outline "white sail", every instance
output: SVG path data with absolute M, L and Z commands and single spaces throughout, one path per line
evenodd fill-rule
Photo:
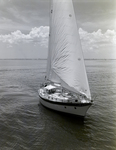
M 88 98 L 91 98 L 88 82 L 88 81 L 85 68 L 83 56 L 80 39 L 76 22 L 73 6 L 72 0 L 52 0 L 52 6 L 50 14 L 51 16 L 50 23 L 50 27 L 49 48 L 48 60 L 47 69 L 47 78 L 52 81 L 54 82 L 61 83 L 62 86 L 74 92 L 78 93 L 82 93 L 86 94 Z

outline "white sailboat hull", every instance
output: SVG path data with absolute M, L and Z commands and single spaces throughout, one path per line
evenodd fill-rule
M 52 0 L 50 14 L 50 22 L 49 43 L 49 48 L 47 65 L 47 69 L 44 86 L 40 88 L 39 93 L 40 99 L 41 97 L 40 102 L 45 106 L 51 109 L 62 112 L 66 113 L 80 116 L 84 117 L 85 116 L 88 109 L 91 105 L 92 104 L 90 91 L 86 72 L 83 55 L 80 38 L 76 21 L 72 0 L 64 0 L 60 1 L 56 0 Z
M 64 102 L 66 103 L 62 102 L 52 101 L 45 98 L 39 93 L 40 99 L 41 104 L 46 107 L 53 110 L 61 112 L 70 114 L 79 116 L 83 117 L 85 116 L 87 111 L 91 105 L 91 103 L 85 103 L 87 104 L 83 103 L 80 104 L 76 103 L 78 104 L 74 103 L 70 103 L 66 102 L 68 103 Z

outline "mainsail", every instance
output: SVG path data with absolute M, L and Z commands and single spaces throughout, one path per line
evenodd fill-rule
M 59 83 L 65 88 L 77 93 L 84 93 L 89 98 L 91 98 L 91 96 L 88 83 L 83 56 L 80 39 L 76 22 L 73 6 L 72 0 L 52 0 L 52 5 L 50 13 L 50 24 L 49 45 L 48 59 L 47 68 L 47 79 L 54 82 Z

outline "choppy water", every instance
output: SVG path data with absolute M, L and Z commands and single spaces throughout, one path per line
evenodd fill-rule
M 99 60 L 91 60 L 85 61 L 87 70 L 88 77 L 90 85 L 91 92 L 93 96 L 98 95 L 94 102 L 94 104 L 88 111 L 86 116 L 84 120 L 80 120 L 79 118 L 75 118 L 58 113 L 47 109 L 42 106 L 39 102 L 38 91 L 40 84 L 43 80 L 43 76 L 45 75 L 46 60 L 0 60 L 0 150 L 116 150 L 116 60 L 109 60 L 103 61 Z

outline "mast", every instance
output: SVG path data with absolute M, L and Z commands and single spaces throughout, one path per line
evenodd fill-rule
M 49 36 L 48 49 L 48 53 L 47 64 L 46 77 L 48 79 L 49 79 L 51 64 L 51 43 L 52 45 L 51 40 L 51 29 L 52 15 L 51 14 L 53 10 L 53 1 L 51 0 L 50 2 L 50 6 L 49 10 L 50 8 L 49 16 L 50 20 L 49 18 Z
M 59 83 L 65 88 L 71 91 L 78 93 L 82 93 L 86 94 L 88 98 L 91 98 L 88 82 L 87 76 L 85 68 L 83 56 L 80 39 L 76 22 L 74 10 L 72 0 L 52 0 L 52 5 L 50 13 L 51 17 L 50 18 L 50 27 L 49 48 L 48 60 L 47 69 L 47 78 L 52 81 L 58 83 Z

